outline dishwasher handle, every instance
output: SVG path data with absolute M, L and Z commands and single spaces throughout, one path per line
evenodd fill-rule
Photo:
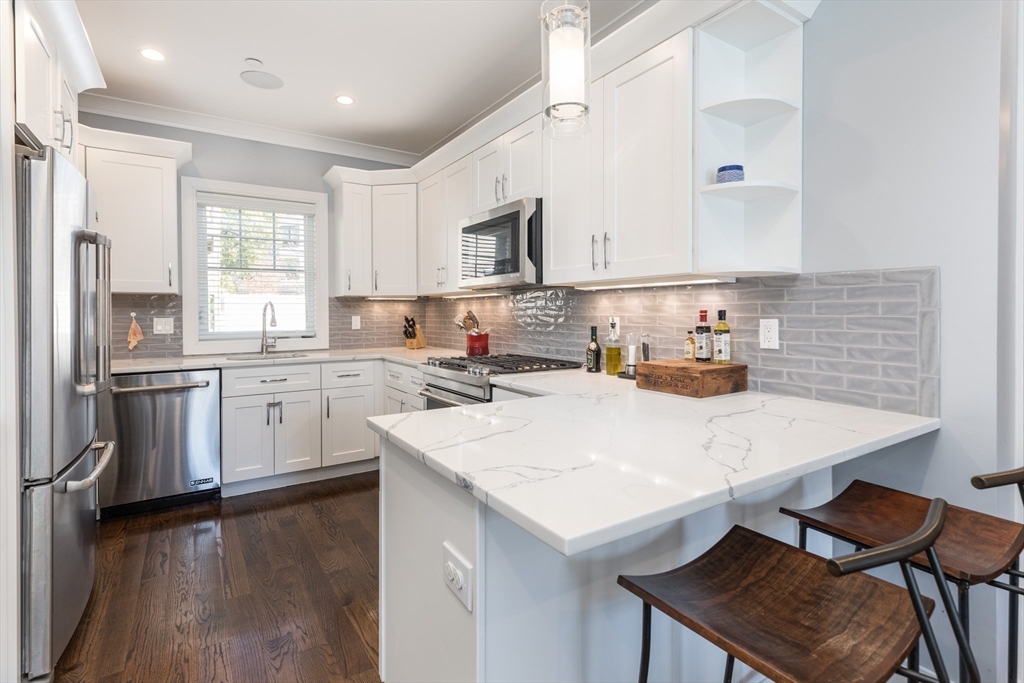
M 202 381 L 164 385 L 134 386 L 136 387 L 120 387 L 115 386 L 110 389 L 112 395 L 134 393 L 146 393 L 161 392 L 192 389 L 199 388 L 208 388 L 210 383 L 207 379 Z
M 112 458 L 115 446 L 114 441 L 92 443 L 91 450 L 103 450 L 98 462 L 94 469 L 85 479 L 76 481 L 68 481 L 65 485 L 65 493 L 70 493 L 78 491 L 90 489 L 94 486 L 98 478 L 107 466 Z

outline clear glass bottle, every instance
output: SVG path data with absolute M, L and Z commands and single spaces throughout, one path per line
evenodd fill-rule
M 696 356 L 696 339 L 693 331 L 688 331 L 686 339 L 685 339 L 683 348 L 684 352 L 683 356 L 685 361 L 694 361 Z
M 593 373 L 600 372 L 601 368 L 601 348 L 597 341 L 597 326 L 591 326 L 591 340 L 586 351 L 586 371 Z
M 701 309 L 699 313 L 700 320 L 696 328 L 695 341 L 696 339 L 695 354 L 695 360 L 698 362 L 712 362 L 712 347 L 713 343 L 712 334 L 712 330 L 707 320 L 707 310 Z
M 718 310 L 718 322 L 714 329 L 714 362 L 718 364 L 731 364 L 730 334 L 730 327 L 726 321 L 726 310 Z
M 622 361 L 620 341 L 616 322 L 610 321 L 610 329 L 609 334 L 606 340 L 605 357 L 605 368 L 606 374 L 614 376 L 622 371 Z

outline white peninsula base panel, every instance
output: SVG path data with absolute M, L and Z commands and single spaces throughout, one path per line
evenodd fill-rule
M 381 677 L 389 683 L 408 681 L 634 681 L 639 665 L 641 634 L 641 602 L 615 583 L 619 574 L 645 574 L 667 570 L 693 559 L 720 539 L 736 523 L 796 544 L 798 534 L 794 521 L 777 513 L 779 506 L 808 507 L 823 503 L 832 497 L 831 471 L 826 469 L 568 557 L 536 538 L 395 445 L 384 442 L 381 463 Z M 725 654 L 655 610 L 652 631 L 651 681 L 719 680 L 724 670 Z M 442 544 L 447 543 L 473 566 L 473 612 L 448 588 Z M 828 555 L 831 545 L 822 536 L 810 535 L 811 551 Z M 745 680 L 750 671 L 738 663 L 734 680 Z

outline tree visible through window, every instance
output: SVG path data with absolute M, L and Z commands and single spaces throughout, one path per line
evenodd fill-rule
M 230 339 L 248 339 L 259 335 L 262 325 L 262 311 L 267 300 L 274 304 L 278 322 L 273 337 L 311 337 L 316 336 L 315 206 L 227 195 L 200 193 L 197 197 L 197 211 L 199 279 L 199 340 Z

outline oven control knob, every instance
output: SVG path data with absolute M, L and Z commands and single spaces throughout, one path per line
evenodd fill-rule
M 480 371 L 480 375 L 483 376 L 489 376 L 491 372 L 489 367 L 482 367 Z

